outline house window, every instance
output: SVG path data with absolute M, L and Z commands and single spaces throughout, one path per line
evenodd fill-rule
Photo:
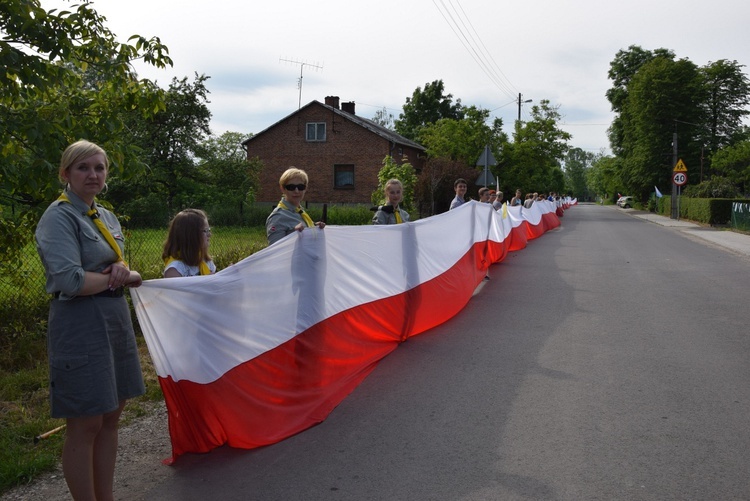
M 354 165 L 348 164 L 338 164 L 334 166 L 334 189 L 354 189 Z
M 316 141 L 326 141 L 326 126 L 325 122 L 312 122 L 306 124 L 306 140 L 311 142 Z

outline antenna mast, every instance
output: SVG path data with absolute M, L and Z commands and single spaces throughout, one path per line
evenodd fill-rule
M 301 97 L 302 89 L 303 69 L 306 65 L 313 68 L 322 70 L 323 66 L 321 65 L 308 63 L 303 61 L 281 58 L 280 57 L 280 61 L 300 65 L 300 75 L 298 81 L 299 94 L 298 109 L 302 108 L 301 107 Z

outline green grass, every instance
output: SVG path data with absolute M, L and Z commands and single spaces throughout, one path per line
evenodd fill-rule
M 64 420 L 49 418 L 48 370 L 46 348 L 46 333 L 49 296 L 45 293 L 43 270 L 33 243 L 25 249 L 25 258 L 13 276 L 0 277 L 0 495 L 17 485 L 32 481 L 38 475 L 53 469 L 60 460 L 64 437 L 64 430 L 34 444 L 34 437 L 64 424 Z M 265 227 L 241 228 L 215 227 L 211 239 L 211 253 L 219 270 L 267 247 Z M 163 268 L 161 252 L 167 229 L 153 230 L 134 230 L 126 232 L 127 248 L 125 258 L 133 269 L 139 271 L 144 279 L 161 278 Z M 122 420 L 123 425 L 148 412 L 149 404 L 163 398 L 154 369 L 138 324 L 134 322 L 147 394 L 129 402 Z

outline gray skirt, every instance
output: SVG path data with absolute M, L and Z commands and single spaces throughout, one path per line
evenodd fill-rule
M 125 297 L 82 296 L 71 300 L 51 300 L 48 327 L 48 353 L 49 361 L 51 417 L 64 418 L 100 415 L 115 411 L 123 400 L 142 395 L 145 390 L 129 308 Z

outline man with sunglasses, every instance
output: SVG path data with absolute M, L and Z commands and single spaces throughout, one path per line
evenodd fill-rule
M 314 223 L 308 214 L 300 207 L 308 184 L 308 176 L 305 171 L 291 166 L 281 176 L 279 182 L 282 198 L 277 206 L 268 217 L 266 223 L 267 237 L 269 245 L 273 244 L 294 231 L 301 231 L 308 227 L 324 228 L 325 223 L 320 221 Z

